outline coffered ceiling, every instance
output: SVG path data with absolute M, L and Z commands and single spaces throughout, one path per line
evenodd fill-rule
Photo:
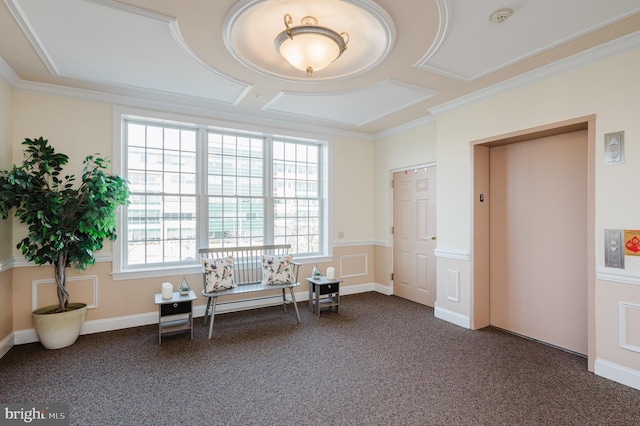
M 525 84 L 529 76 L 593 51 L 606 52 L 610 45 L 640 46 L 640 0 L 375 0 L 119 0 L 4 0 L 0 5 L 0 75 L 14 90 L 69 94 L 80 97 L 103 99 L 114 103 L 170 109 L 230 120 L 299 128 L 374 134 L 421 120 L 448 103 L 508 83 Z M 280 58 L 273 47 L 273 40 L 282 29 L 284 12 L 294 16 L 314 15 L 321 25 L 349 33 L 349 48 L 332 65 L 309 78 L 299 74 Z M 502 22 L 494 22 L 489 15 L 502 8 L 512 8 L 513 14 Z M 363 9 L 369 15 L 367 19 L 350 20 L 353 8 Z M 243 45 L 253 57 L 242 54 Z

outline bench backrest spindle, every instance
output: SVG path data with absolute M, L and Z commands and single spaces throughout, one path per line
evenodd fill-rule
M 234 261 L 234 281 L 239 286 L 247 284 L 254 284 L 262 280 L 262 255 L 272 255 L 279 256 L 287 254 L 292 246 L 286 244 L 272 245 L 246 247 L 220 248 L 208 248 L 200 249 L 199 253 L 202 258 L 209 259 L 232 257 Z M 297 279 L 297 266 L 296 268 L 296 281 Z

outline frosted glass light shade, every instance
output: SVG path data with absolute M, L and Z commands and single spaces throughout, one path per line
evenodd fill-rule
M 349 38 L 348 33 L 338 33 L 328 28 L 318 26 L 316 18 L 309 16 L 303 17 L 301 26 L 291 27 L 291 16 L 287 13 L 284 18 L 286 29 L 279 34 L 274 41 L 274 45 L 279 54 L 295 68 L 306 72 L 309 77 L 316 71 L 324 69 L 339 57 L 346 49 Z
M 283 58 L 287 60 L 291 65 L 300 70 L 306 72 L 309 67 L 314 71 L 318 71 L 324 69 L 340 56 L 340 49 L 334 40 L 322 34 L 317 34 L 308 33 L 298 35 L 293 39 L 287 38 L 280 46 L 279 52 Z

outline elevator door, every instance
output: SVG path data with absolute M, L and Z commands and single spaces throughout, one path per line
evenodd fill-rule
M 588 188 L 587 161 L 587 131 L 569 133 L 490 148 L 489 154 L 490 168 L 490 323 L 495 326 L 582 354 L 587 354 L 587 233 L 587 192 Z

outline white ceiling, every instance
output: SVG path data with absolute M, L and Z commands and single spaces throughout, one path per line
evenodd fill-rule
M 5 0 L 0 5 L 0 76 L 16 90 L 52 92 L 66 91 L 82 97 L 102 97 L 118 103 L 191 111 L 224 119 L 285 125 L 292 127 L 373 134 L 421 120 L 446 103 L 515 80 L 559 62 L 609 45 L 614 41 L 631 39 L 639 46 L 640 0 L 376 0 L 347 0 L 348 7 L 359 6 L 390 19 L 389 36 L 382 60 L 351 75 L 335 78 L 343 60 L 348 61 L 349 50 L 322 74 L 309 78 L 289 78 L 252 69 L 229 48 L 229 28 L 224 28 L 232 13 L 253 5 L 272 6 L 280 13 L 283 9 L 314 14 L 322 24 L 350 34 L 354 55 L 367 28 L 346 28 L 344 13 L 333 21 L 322 0 L 46 0 Z M 509 19 L 499 24 L 489 20 L 490 13 L 505 6 L 515 10 Z M 264 13 L 264 31 L 270 31 L 272 18 Z M 275 28 L 282 25 L 282 16 L 277 17 Z M 261 40 L 272 37 L 256 31 Z

